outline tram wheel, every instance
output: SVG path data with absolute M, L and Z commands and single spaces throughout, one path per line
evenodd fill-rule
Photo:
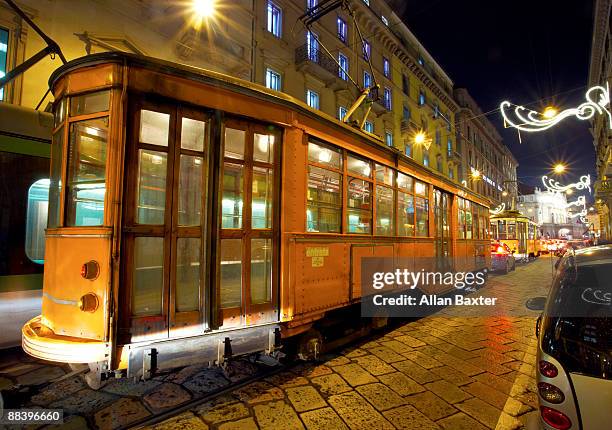
M 307 361 L 316 361 L 320 356 L 322 352 L 323 340 L 321 333 L 317 329 L 312 329 L 302 335 L 298 341 L 297 350 L 297 357 L 302 360 Z

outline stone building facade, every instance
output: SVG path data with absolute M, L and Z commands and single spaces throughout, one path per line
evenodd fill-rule
M 596 160 L 597 180 L 595 184 L 595 191 L 596 207 L 600 217 L 600 230 L 602 239 L 612 239 L 612 133 L 608 115 L 597 115 L 593 117 L 591 130 L 596 153 Z M 611 85 L 612 75 L 612 33 L 610 16 L 612 8 L 612 0 L 594 0 L 594 18 L 588 84 L 589 87 Z
M 502 138 L 496 129 L 483 113 L 478 105 L 465 88 L 456 88 L 454 92 L 455 98 L 459 106 L 459 110 L 455 116 L 457 135 L 457 145 L 462 158 L 459 164 L 460 179 L 470 189 L 488 197 L 494 206 L 505 203 L 507 208 L 511 207 L 517 196 L 517 172 L 518 162 L 503 142 Z

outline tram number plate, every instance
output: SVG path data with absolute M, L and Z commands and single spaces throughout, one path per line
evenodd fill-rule
M 324 263 L 324 257 L 322 256 L 313 256 L 312 259 L 312 267 L 323 267 Z
M 329 248 L 327 247 L 308 247 L 310 248 L 306 248 L 306 256 L 309 257 L 324 257 L 329 256 Z

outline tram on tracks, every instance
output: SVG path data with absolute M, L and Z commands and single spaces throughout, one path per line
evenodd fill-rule
M 50 153 L 53 119 L 52 114 L 6 103 L 0 103 L 0 328 L 0 349 L 21 345 L 21 328 L 26 321 L 40 313 L 43 281 L 43 272 L 45 229 L 47 225 L 47 199 L 49 184 Z
M 527 217 L 523 215 L 518 211 L 513 209 L 505 210 L 498 214 L 491 216 L 490 220 L 491 228 L 491 239 L 507 244 L 517 258 L 527 261 L 537 257 L 541 254 L 541 242 L 538 237 L 538 229 L 537 224 Z
M 273 353 L 284 339 L 306 339 L 311 346 L 318 326 L 336 312 L 361 302 L 360 260 L 366 256 L 403 257 L 452 257 L 457 271 L 484 271 L 490 264 L 487 200 L 382 143 L 381 139 L 314 109 L 288 95 L 218 73 L 123 53 L 102 53 L 75 60 L 57 70 L 50 79 L 55 111 L 42 313 L 23 326 L 23 349 L 33 356 L 52 361 L 89 364 L 88 382 L 94 387 L 109 375 L 147 378 L 155 371 L 201 362 L 222 362 L 232 356 L 254 352 Z

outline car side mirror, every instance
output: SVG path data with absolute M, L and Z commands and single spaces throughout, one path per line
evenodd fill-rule
M 531 310 L 537 311 L 541 311 L 544 309 L 546 301 L 546 297 L 535 297 L 528 299 L 525 304 L 526 307 Z

